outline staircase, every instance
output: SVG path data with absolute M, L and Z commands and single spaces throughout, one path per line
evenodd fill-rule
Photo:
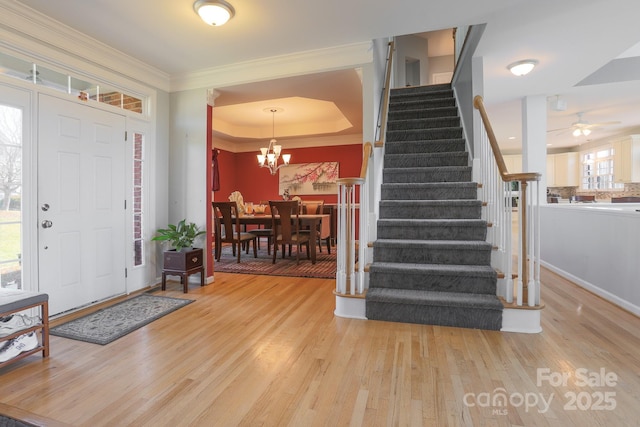
M 496 294 L 497 274 L 490 264 L 492 248 L 486 241 L 487 223 L 482 218 L 482 202 L 477 199 L 477 184 L 471 181 L 471 169 L 453 92 L 448 84 L 391 90 L 385 148 L 383 179 L 376 240 L 373 245 L 373 261 L 369 268 L 369 288 L 366 295 L 366 315 L 367 319 L 494 330 L 501 329 L 503 307 Z

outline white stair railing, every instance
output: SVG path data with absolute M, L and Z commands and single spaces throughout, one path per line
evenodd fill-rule
M 541 175 L 537 173 L 524 173 L 510 174 L 507 170 L 482 101 L 482 97 L 476 96 L 473 102 L 479 116 L 480 129 L 479 142 L 476 146 L 478 160 L 477 165 L 481 169 L 478 175 L 482 185 L 480 189 L 481 199 L 486 202 L 484 217 L 491 225 L 488 234 L 488 241 L 494 245 L 493 267 L 503 273 L 502 286 L 499 286 L 498 295 L 503 297 L 506 302 L 515 306 L 535 307 L 540 305 L 540 283 L 539 182 Z M 514 260 L 512 244 L 513 238 L 512 215 L 514 198 L 518 200 L 517 231 L 517 256 Z M 514 261 L 517 272 L 515 283 L 513 279 Z M 519 183 L 515 194 L 513 183 Z

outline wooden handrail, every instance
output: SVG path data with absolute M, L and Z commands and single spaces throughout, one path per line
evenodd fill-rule
M 528 237 L 526 232 L 528 228 L 527 207 L 527 199 L 528 183 L 534 181 L 540 181 L 541 177 L 541 173 L 524 172 L 526 173 L 509 173 L 506 166 L 486 110 L 484 106 L 483 99 L 480 95 L 475 95 L 473 103 L 474 107 L 479 111 L 498 169 L 499 174 L 503 182 L 520 182 L 519 193 L 520 191 L 521 212 L 520 235 L 522 258 L 518 261 L 521 263 L 523 290 L 523 302 L 528 303 L 528 282 L 529 280 L 528 261 L 529 256 L 527 252 L 528 244 Z
M 521 181 L 539 181 L 541 177 L 541 173 L 524 173 L 510 174 L 507 169 L 506 165 L 490 122 L 486 110 L 484 106 L 483 99 L 479 94 L 474 97 L 474 106 L 480 113 L 492 151 L 494 155 L 501 178 L 504 182 Z
M 385 88 L 383 98 L 382 108 L 380 129 L 379 140 L 375 142 L 375 147 L 382 147 L 384 143 L 384 137 L 386 129 L 388 109 L 389 100 L 390 92 L 390 84 L 392 63 L 394 48 L 394 40 L 388 43 L 389 49 L 389 53 L 387 63 L 386 75 L 385 79 L 384 88 Z
M 363 147 L 363 158 L 360 175 L 359 174 L 360 178 L 366 178 L 366 175 L 368 167 L 369 159 L 372 155 L 373 151 L 372 145 L 370 142 L 366 142 Z

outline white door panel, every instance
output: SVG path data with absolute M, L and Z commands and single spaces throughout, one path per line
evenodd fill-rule
M 125 121 L 123 116 L 41 94 L 39 98 L 38 149 L 39 173 L 38 183 L 39 215 L 39 260 L 40 290 L 50 294 L 50 314 L 56 314 L 126 292 L 124 255 L 125 241 L 124 178 L 125 148 L 124 137 Z

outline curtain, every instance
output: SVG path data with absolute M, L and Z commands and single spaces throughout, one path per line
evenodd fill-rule
M 213 163 L 212 183 L 212 191 L 219 191 L 220 189 L 220 178 L 218 160 L 219 150 L 215 149 L 213 150 L 212 165 Z

